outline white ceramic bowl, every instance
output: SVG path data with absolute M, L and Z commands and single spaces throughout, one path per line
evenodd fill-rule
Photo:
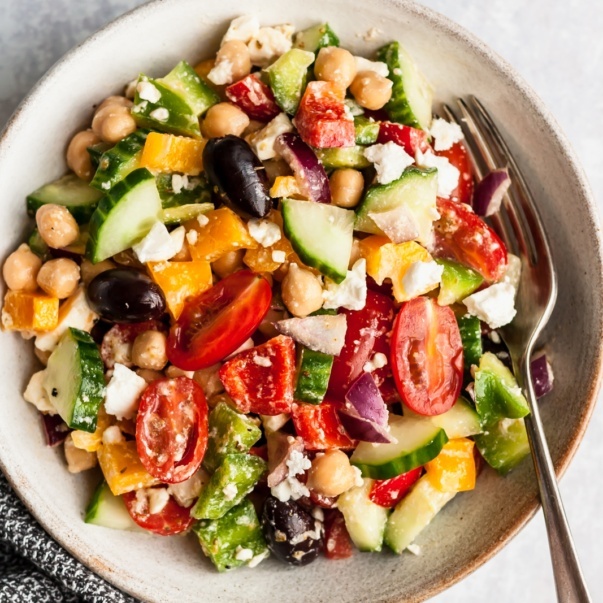
M 543 417 L 557 471 L 563 473 L 580 441 L 595 402 L 601 374 L 602 315 L 600 305 L 603 289 L 600 233 L 588 186 L 571 149 L 547 110 L 512 69 L 481 42 L 445 18 L 413 3 L 388 0 L 306 0 L 296 3 L 223 0 L 216 4 L 191 0 L 158 0 L 123 16 L 71 52 L 46 75 L 15 114 L 0 141 L 0 257 L 4 258 L 22 239 L 27 229 L 23 199 L 32 189 L 64 173 L 64 149 L 72 134 L 89 122 L 94 103 L 118 91 L 140 72 L 161 76 L 183 57 L 193 62 L 213 55 L 229 20 L 243 12 L 257 14 L 266 25 L 290 21 L 300 28 L 327 20 L 340 35 L 344 46 L 366 55 L 386 41 L 398 38 L 411 52 L 435 86 L 437 100 L 450 102 L 458 95 L 476 94 L 493 113 L 524 170 L 540 205 L 555 254 L 560 290 L 556 311 L 544 339 L 556 373 L 555 391 L 542 405 Z M 291 570 L 271 560 L 252 570 L 239 570 L 227 575 L 217 574 L 204 559 L 194 538 L 163 538 L 110 530 L 83 524 L 82 515 L 97 476 L 70 476 L 58 452 L 45 448 L 36 412 L 20 398 L 34 364 L 31 347 L 16 336 L 0 336 L 0 381 L 3 385 L 2 419 L 0 423 L 0 465 L 22 499 L 47 530 L 81 561 L 120 588 L 144 600 L 160 603 L 210 601 L 263 602 L 266 598 L 283 603 L 306 601 L 342 603 L 420 601 L 455 582 L 491 557 L 533 516 L 537 502 L 532 466 L 528 460 L 504 480 L 488 470 L 481 475 L 475 491 L 457 496 L 418 539 L 423 555 L 359 554 L 348 560 L 331 563 L 323 559 L 307 567 Z M 377 39 L 363 40 L 363 36 L 372 26 L 381 31 Z

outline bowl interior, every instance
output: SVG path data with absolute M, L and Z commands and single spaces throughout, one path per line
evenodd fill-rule
M 147 601 L 197 601 L 201 592 L 206 600 L 261 602 L 267 594 L 283 603 L 304 600 L 337 602 L 418 601 L 432 595 L 478 566 L 493 554 L 530 518 L 536 506 L 536 488 L 529 460 L 504 480 L 486 469 L 475 491 L 458 495 L 418 539 L 423 555 L 357 554 L 351 559 L 334 563 L 323 561 L 292 571 L 271 560 L 252 570 L 240 570 L 226 577 L 211 570 L 193 537 L 171 539 L 114 531 L 84 524 L 81 518 L 97 476 L 69 476 L 58 451 L 46 449 L 35 411 L 20 396 L 35 364 L 30 344 L 5 333 L 0 339 L 0 379 L 4 386 L 3 419 L 0 423 L 0 464 L 24 501 L 52 535 L 84 563 L 121 588 Z M 245 12 L 258 15 L 265 25 L 289 21 L 302 28 L 324 20 L 332 25 L 346 47 L 366 55 L 389 39 L 398 39 L 409 49 L 434 85 L 438 101 L 451 102 L 458 95 L 476 94 L 492 112 L 524 171 L 540 206 L 555 254 L 560 293 L 553 318 L 543 340 L 556 372 L 556 390 L 541 406 L 552 455 L 559 472 L 567 465 L 580 439 L 594 403 L 600 376 L 602 317 L 599 306 L 602 290 L 600 236 L 587 185 L 564 139 L 542 105 L 506 65 L 472 37 L 433 12 L 411 3 L 396 3 L 385 0 L 306 0 L 302 3 L 251 0 L 245 3 Z M 0 214 L 0 257 L 4 258 L 19 242 L 28 228 L 24 214 L 24 197 L 35 188 L 64 172 L 64 150 L 69 137 L 89 122 L 93 106 L 108 95 L 119 91 L 140 72 L 160 76 L 183 57 L 192 62 L 213 55 L 229 20 L 241 13 L 241 2 L 200 3 L 196 0 L 163 0 L 143 6 L 100 32 L 56 66 L 19 110 L 0 143 L 0 182 L 4 193 Z M 373 26 L 379 31 L 375 40 L 365 35 Z

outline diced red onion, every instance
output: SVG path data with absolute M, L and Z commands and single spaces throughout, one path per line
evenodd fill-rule
M 305 143 L 297 133 L 283 133 L 276 138 L 274 149 L 289 165 L 294 174 L 300 190 L 309 200 L 322 203 L 331 203 L 331 196 L 329 182 L 325 169 L 316 156 L 312 148 Z
M 372 373 L 364 372 L 352 383 L 345 396 L 347 410 L 353 409 L 359 416 L 383 427 L 387 426 L 389 414 L 387 407 L 371 374 Z
M 51 447 L 55 447 L 64 442 L 71 430 L 59 415 L 41 414 L 47 445 Z
M 551 391 L 553 388 L 554 377 L 551 365 L 547 360 L 545 354 L 543 354 L 532 361 L 530 367 L 532 382 L 535 392 L 537 398 L 540 398 Z
M 352 410 L 342 409 L 338 411 L 340 419 L 343 426 L 351 437 L 355 439 L 372 443 L 391 443 L 395 441 L 383 426 L 379 425 L 372 421 L 359 416 Z
M 487 217 L 499 212 L 502 200 L 511 183 L 507 168 L 493 170 L 487 174 L 477 185 L 475 189 L 473 203 L 474 209 L 477 215 Z

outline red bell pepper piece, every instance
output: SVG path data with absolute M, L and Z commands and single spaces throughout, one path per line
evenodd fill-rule
M 292 406 L 292 416 L 296 433 L 303 439 L 305 450 L 351 449 L 355 447 L 355 441 L 350 438 L 345 431 L 339 419 L 337 409 L 342 407 L 342 403 L 324 400 L 320 405 L 314 405 L 295 402 Z
M 408 472 L 386 480 L 376 480 L 373 484 L 369 496 L 370 500 L 376 504 L 388 508 L 393 508 L 408 492 L 421 475 L 423 468 L 419 467 Z
M 280 110 L 269 87 L 254 74 L 250 74 L 242 79 L 228 86 L 225 91 L 226 97 L 246 113 L 252 119 L 263 122 L 267 122 L 271 120 L 279 114 Z
M 402 124 L 390 122 L 382 122 L 379 128 L 378 143 L 383 144 L 391 142 L 403 147 L 408 154 L 414 157 L 416 153 L 417 149 L 424 153 L 429 147 L 428 136 L 427 132 Z

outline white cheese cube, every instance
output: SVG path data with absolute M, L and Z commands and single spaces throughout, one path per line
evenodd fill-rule
M 351 310 L 361 310 L 366 304 L 367 291 L 366 280 L 366 260 L 363 257 L 355 262 L 351 270 L 348 270 L 346 277 L 339 285 L 326 278 L 326 286 L 323 292 L 323 307 L 326 309 L 335 309 L 342 307 Z
M 481 320 L 485 322 L 493 329 L 501 327 L 511 322 L 516 314 L 516 310 L 514 305 L 515 295 L 515 288 L 508 283 L 500 282 L 466 297 L 463 302 L 470 314 L 476 316 Z
M 165 261 L 169 260 L 181 250 L 184 241 L 185 229 L 181 227 L 175 230 L 172 237 L 163 223 L 158 221 L 153 226 L 147 235 L 138 243 L 132 247 L 140 263 Z
M 384 144 L 378 144 L 372 145 L 365 149 L 364 156 L 372 163 L 373 163 L 377 173 L 377 181 L 381 184 L 387 184 L 400 178 L 405 169 L 416 161 L 403 148 L 395 143 L 390 141 Z
M 273 245 L 281 239 L 281 231 L 278 225 L 266 219 L 250 219 L 247 225 L 249 233 L 252 238 L 264 247 L 269 247 Z
M 435 155 L 430 149 L 424 153 L 417 149 L 416 156 L 416 162 L 418 166 L 426 168 L 436 168 L 438 172 L 437 176 L 438 180 L 438 197 L 449 198 L 451 194 L 458 185 L 460 175 L 460 171 L 449 162 L 448 158 Z
M 274 144 L 277 137 L 281 134 L 293 131 L 293 126 L 288 116 L 284 113 L 280 113 L 267 124 L 264 128 L 250 135 L 246 139 L 260 160 L 263 161 L 274 158 L 278 155 L 274 149 Z
M 407 270 L 402 280 L 402 285 L 407 296 L 411 299 L 428 292 L 435 288 L 440 284 L 443 271 L 443 267 L 432 260 L 427 262 L 414 262 Z
M 207 75 L 207 79 L 217 85 L 227 85 L 233 83 L 233 64 L 229 59 L 224 59 L 217 62 Z
M 183 507 L 188 507 L 198 498 L 202 488 L 209 480 L 209 476 L 202 468 L 185 481 L 175 484 L 170 484 L 168 487 L 168 491 L 174 498 L 179 505 Z
M 387 77 L 389 73 L 389 69 L 386 63 L 378 61 L 371 61 L 363 57 L 358 56 L 354 56 L 356 67 L 357 72 L 368 71 L 372 71 L 383 77 Z
M 264 27 L 260 28 L 256 35 L 249 41 L 248 46 L 252 65 L 262 67 L 267 67 L 279 57 L 292 48 L 292 31 L 290 26 L 279 26 L 277 27 Z
M 462 130 L 458 124 L 445 121 L 444 119 L 438 118 L 433 121 L 430 129 L 430 133 L 434 140 L 434 149 L 437 151 L 449 150 L 453 145 L 459 142 L 464 138 Z
M 239 40 L 245 43 L 247 43 L 259 34 L 260 26 L 257 16 L 244 15 L 234 19 L 230 24 L 228 29 L 222 40 L 222 44 L 232 40 Z
M 116 416 L 119 419 L 131 419 L 134 415 L 138 407 L 139 397 L 147 386 L 147 382 L 133 371 L 121 364 L 115 363 L 113 374 L 106 388 L 105 409 L 108 414 Z

